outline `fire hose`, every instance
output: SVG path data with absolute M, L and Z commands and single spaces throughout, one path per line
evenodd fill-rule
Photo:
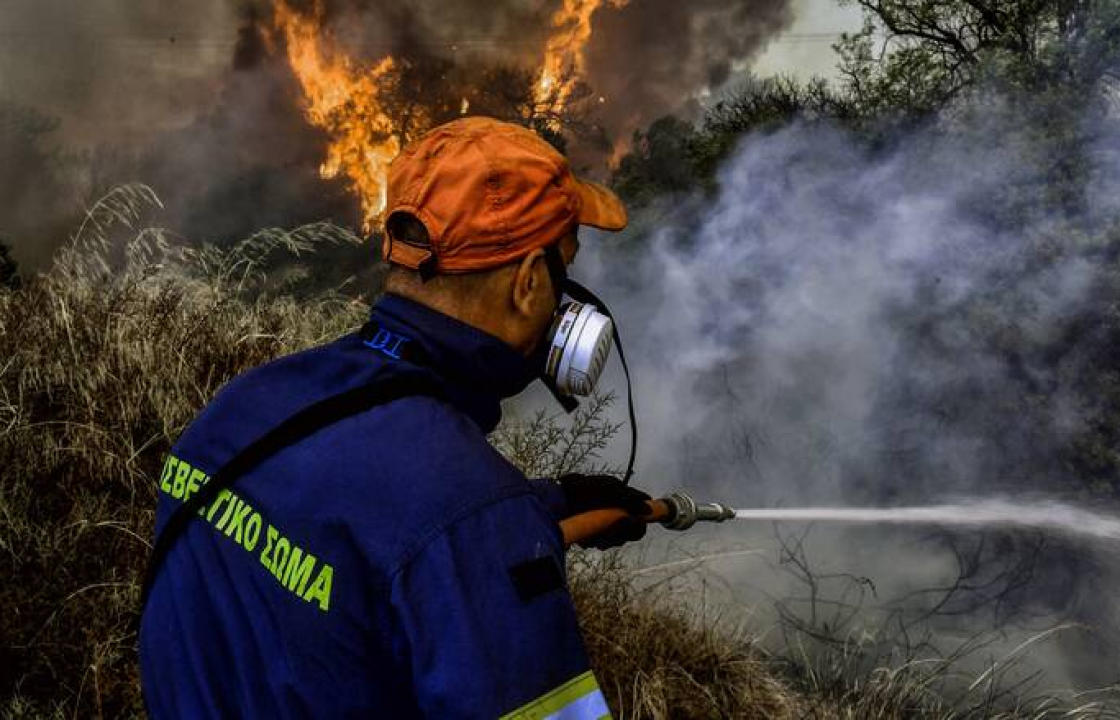
M 680 531 L 687 530 L 698 522 L 722 522 L 735 517 L 735 509 L 718 502 L 698 503 L 690 496 L 682 492 L 674 492 L 664 497 L 647 501 L 649 512 L 640 518 L 648 523 L 656 522 L 669 529 Z M 560 524 L 566 546 L 586 540 L 607 530 L 612 524 L 630 515 L 622 508 L 605 508 L 590 511 L 566 518 Z

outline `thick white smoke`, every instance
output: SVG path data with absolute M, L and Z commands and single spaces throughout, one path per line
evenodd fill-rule
M 1029 237 L 979 221 L 970 204 L 1022 179 L 1029 168 L 980 145 L 917 136 L 897 151 L 872 156 L 838 130 L 798 125 L 769 136 L 747 138 L 720 174 L 718 195 L 711 201 L 693 197 L 639 216 L 629 237 L 586 239 L 577 272 L 605 296 L 620 319 L 626 345 L 637 360 L 635 373 L 643 425 L 643 465 L 648 483 L 667 488 L 686 476 L 738 503 L 875 500 L 899 494 L 927 499 L 953 492 L 1036 480 L 1012 476 L 1057 446 L 1079 422 L 1074 407 L 1048 405 L 1037 417 L 1022 415 L 1020 383 L 989 333 L 1012 332 L 1043 338 L 1084 310 L 1100 268 L 1076 252 L 1040 271 L 1025 267 L 1038 242 L 1060 239 L 1059 218 L 1044 219 Z M 946 417 L 905 393 L 953 398 L 966 383 L 976 384 L 975 404 Z M 1009 443 L 1007 423 L 1018 424 L 1028 437 L 1052 438 L 1049 447 L 1015 447 L 1021 458 L 985 443 L 996 438 Z M 870 498 L 845 495 L 846 484 L 865 474 L 880 474 Z M 917 471 L 914 478 L 883 476 L 884 465 Z M 1066 377 L 1054 375 L 1051 402 L 1061 401 Z M 911 457 L 886 462 L 882 454 L 905 451 Z M 1002 477 L 981 477 L 988 467 L 1003 469 Z M 999 306 L 1005 296 L 1023 305 Z
M 617 315 L 634 376 L 641 435 L 636 484 L 655 493 L 683 487 L 735 506 L 924 504 L 972 496 L 1019 498 L 1072 491 L 1070 470 L 1060 460 L 1071 437 L 1085 429 L 1089 411 L 1074 386 L 1091 367 L 1071 326 L 1091 311 L 1110 268 L 1078 245 L 1079 232 L 1098 223 L 1113 205 L 1093 201 L 1060 212 L 1027 202 L 1016 221 L 1002 224 L 988 212 L 987 199 L 1032 181 L 1037 159 L 1014 152 L 1014 128 L 990 127 L 954 134 L 920 130 L 875 153 L 839 129 L 804 125 L 746 138 L 721 170 L 716 196 L 680 198 L 639 213 L 623 238 L 587 233 L 573 275 L 599 292 Z M 994 533 L 980 546 L 983 533 L 866 527 L 855 529 L 815 526 L 803 546 L 816 571 L 844 575 L 821 584 L 822 595 L 851 591 L 851 576 L 867 577 L 877 589 L 859 623 L 875 624 L 892 612 L 913 620 L 934 609 L 939 613 L 921 625 L 945 647 L 983 630 L 1005 632 L 1007 649 L 1038 629 L 1067 619 L 1093 626 L 1096 638 L 1072 631 L 1034 652 L 1052 685 L 1112 682 L 1111 671 L 1091 659 L 1109 651 L 1118 618 L 1106 601 L 1116 575 L 1103 561 L 1118 548 L 1067 543 L 1040 535 Z M 800 594 L 803 586 L 756 556 L 714 562 L 737 600 L 760 607 Z M 695 550 L 751 547 L 778 561 L 773 525 L 741 523 L 703 529 L 678 542 Z M 1110 194 L 1112 173 L 1106 164 L 1087 187 L 1086 198 Z M 1064 347 L 1058 362 L 1031 354 L 1029 347 Z M 966 572 L 968 586 L 939 606 L 949 587 Z M 602 386 L 621 390 L 623 379 L 616 365 Z M 800 535 L 806 526 L 786 525 L 779 532 Z M 616 462 L 626 445 L 620 434 Z

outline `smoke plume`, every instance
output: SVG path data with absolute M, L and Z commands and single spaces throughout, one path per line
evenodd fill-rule
M 985 107 L 992 119 L 964 132 L 918 131 L 893 140 L 888 151 L 872 151 L 840 129 L 800 124 L 771 134 L 748 136 L 721 170 L 716 198 L 680 197 L 638 215 L 623 238 L 589 233 L 572 274 L 600 292 L 617 317 L 633 372 L 640 430 L 636 484 L 654 493 L 682 487 L 738 507 L 937 504 L 972 497 L 1015 499 L 1086 495 L 1086 485 L 1069 459 L 1070 441 L 1093 426 L 1095 410 L 1082 383 L 1104 371 L 1091 341 L 1114 277 L 1113 265 L 1087 237 L 1106 228 L 1116 209 L 1115 120 L 1104 122 L 1087 157 L 1094 168 L 1081 199 L 1057 208 L 1028 191 L 1010 222 L 992 215 L 988 199 L 1037 185 L 1038 158 L 1021 150 L 1022 115 Z M 941 648 L 956 646 L 976 632 L 1000 631 L 1007 651 L 1034 631 L 1068 620 L 1091 628 L 1062 633 L 1033 656 L 1047 666 L 1046 683 L 1082 687 L 1116 681 L 1115 592 L 1115 546 L 1076 543 L 1041 534 L 876 527 L 778 526 L 824 578 L 812 591 L 790 578 L 790 556 L 775 545 L 775 525 L 742 521 L 703 530 L 681 541 L 693 550 L 762 547 L 786 569 L 768 568 L 751 556 L 712 562 L 736 600 L 750 605 L 761 623 L 773 598 L 785 598 L 807 614 L 806 597 L 853 600 L 853 586 L 876 612 L 847 616 L 857 634 L 890 616 L 914 633 L 933 632 Z M 617 366 L 603 387 L 624 388 Z
M 699 90 L 719 87 L 729 79 L 733 62 L 755 57 L 777 33 L 786 28 L 793 20 L 788 0 L 701 0 L 686 2 L 633 0 L 619 8 L 605 7 L 598 12 L 596 30 L 588 47 L 589 84 L 595 93 L 605 99 L 601 109 L 602 121 L 610 138 L 626 142 L 631 132 L 668 111 L 687 118 L 698 110 L 697 94 Z

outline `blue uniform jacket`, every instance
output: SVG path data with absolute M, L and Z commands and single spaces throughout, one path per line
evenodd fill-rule
M 144 696 L 152 717 L 600 718 L 608 711 L 589 667 L 565 582 L 556 490 L 537 487 L 490 447 L 485 437 L 500 420 L 500 399 L 522 390 L 531 374 L 524 359 L 500 340 L 402 297 L 386 295 L 372 309 L 379 333 L 366 340 L 357 334 L 253 368 L 226 385 L 177 441 L 160 475 L 157 534 L 175 508 L 245 445 L 308 404 L 381 376 L 428 373 L 444 384 L 445 398 L 407 397 L 335 423 L 269 457 L 200 512 L 169 553 L 153 587 L 141 623 L 140 654 Z M 408 342 L 424 350 L 424 366 L 403 360 Z

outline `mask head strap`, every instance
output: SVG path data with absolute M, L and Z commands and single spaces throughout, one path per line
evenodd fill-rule
M 559 307 L 563 298 L 564 286 L 567 281 L 567 270 L 557 242 L 546 246 L 544 257 L 551 281 L 557 307 Z M 560 393 L 553 379 L 542 371 L 540 378 L 545 386 L 565 411 L 569 414 L 579 407 L 579 401 L 573 397 Z
M 612 335 L 625 375 L 627 386 L 627 394 L 628 412 L 631 431 L 631 447 L 626 472 L 622 480 L 628 483 L 632 475 L 636 457 L 637 436 L 636 417 L 634 406 L 630 373 L 625 357 L 618 328 L 618 324 L 604 302 L 591 291 L 573 280 L 565 278 L 562 287 L 563 292 L 576 301 L 593 305 L 612 320 Z
M 547 269 L 549 273 L 553 288 L 557 306 L 561 303 L 564 290 L 564 285 L 567 280 L 567 269 L 561 254 L 559 247 L 559 243 L 554 243 L 545 247 L 545 252 L 544 257 Z

